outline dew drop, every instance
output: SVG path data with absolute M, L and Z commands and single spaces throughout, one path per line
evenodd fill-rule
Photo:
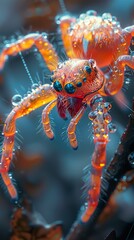
M 13 174 L 9 173 L 9 178 L 12 179 L 12 175 Z
M 30 95 L 31 93 L 31 91 L 29 91 L 28 90 L 27 95 Z
M 86 16 L 86 14 L 82 14 L 78 17 L 82 20 L 84 20 Z
M 126 78 L 125 80 L 125 84 L 130 84 L 131 79 L 130 78 Z
M 97 16 L 97 12 L 93 10 L 89 10 L 88 12 L 87 10 L 87 15 L 92 16 Z
M 17 94 L 13 96 L 11 101 L 13 106 L 16 106 L 21 103 L 22 99 L 22 96 L 18 94 Z
M 97 111 L 91 111 L 88 115 L 89 119 L 92 121 L 96 118 L 97 114 Z
M 66 14 L 68 15 L 64 15 L 60 14 L 55 17 L 55 22 L 58 24 L 62 23 L 60 22 L 64 20 L 70 19 L 70 15 Z
M 104 105 L 104 106 L 108 112 L 112 107 L 112 106 L 109 102 L 105 102 Z
M 38 84 L 36 83 L 32 84 L 32 87 L 31 88 L 33 91 L 37 89 L 38 88 Z
M 112 22 L 112 15 L 109 13 L 105 13 L 102 15 L 102 19 L 105 20 L 111 20 Z
M 56 24 L 60 24 L 61 20 L 61 15 L 57 15 L 55 18 L 55 20 Z
M 131 56 L 134 57 L 134 51 L 131 51 Z
M 116 125 L 112 123 L 111 123 L 109 124 L 108 125 L 108 129 L 110 133 L 115 133 L 117 129 L 116 130 Z
M 104 115 L 104 119 L 106 123 L 110 123 L 112 119 L 110 114 L 106 113 Z
M 130 153 L 128 157 L 128 160 L 132 167 L 133 166 L 134 168 L 134 151 Z
M 117 21 L 117 18 L 114 16 L 112 16 L 112 21 L 115 22 Z

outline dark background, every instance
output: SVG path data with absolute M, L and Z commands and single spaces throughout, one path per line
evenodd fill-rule
M 26 196 L 31 200 L 36 211 L 41 214 L 48 224 L 58 220 L 62 220 L 64 224 L 64 233 L 66 234 L 76 217 L 81 206 L 84 201 L 82 197 L 83 175 L 83 168 L 89 164 L 91 156 L 93 152 L 92 128 L 88 118 L 88 109 L 78 126 L 77 132 L 79 147 L 77 151 L 72 150 L 68 142 L 67 135 L 67 127 L 69 123 L 70 116 L 66 122 L 59 117 L 56 109 L 53 110 L 51 116 L 55 137 L 54 141 L 50 141 L 44 134 L 41 124 L 41 113 L 42 109 L 40 109 L 17 121 L 17 128 L 18 132 L 16 140 L 16 153 L 19 149 L 24 153 L 16 157 L 11 169 L 14 177 L 17 183 L 17 187 L 22 197 Z M 59 2 L 52 0 L 45 1 L 7 0 L 0 0 L 0 47 L 3 48 L 5 42 L 18 37 L 18 35 L 36 31 L 43 31 L 48 33 L 48 37 L 60 54 L 62 54 L 60 37 L 57 33 L 58 26 L 55 23 L 55 17 L 62 13 Z M 22 63 L 20 56 L 16 57 L 10 57 L 1 73 L 0 92 L 0 104 L 1 128 L 6 117 L 12 108 L 11 98 L 17 93 L 23 96 L 31 89 L 31 82 Z M 84 0 L 80 1 L 66 0 L 65 4 L 67 11 L 76 16 L 90 9 L 94 9 L 100 14 L 105 12 L 109 12 L 117 17 L 123 27 L 134 24 L 134 0 L 123 1 L 119 0 L 98 0 L 90 1 Z M 112 225 L 107 226 L 102 232 L 102 239 L 112 228 L 116 228 L 118 235 L 121 231 L 125 223 L 130 223 L 134 221 L 134 208 L 133 203 L 134 193 L 132 188 L 117 197 L 117 202 L 121 214 L 118 214 L 116 221 L 112 221 Z M 117 132 L 110 136 L 110 141 L 107 148 L 107 160 L 109 162 L 114 153 L 127 122 L 128 116 L 131 110 L 127 108 L 122 109 L 114 100 L 114 98 L 109 99 L 113 106 L 111 113 L 113 121 L 117 126 Z M 36 50 L 33 48 L 26 53 L 22 53 L 34 82 L 49 83 L 47 75 L 48 71 L 42 59 Z M 0 235 L 2 240 L 9 239 L 10 222 L 13 206 L 8 195 L 5 190 L 1 180 L 0 199 Z M 127 87 L 124 85 L 124 92 L 127 100 L 127 104 L 130 109 L 133 95 L 134 84 L 132 79 Z M 98 239 L 98 233 L 96 233 L 94 239 Z

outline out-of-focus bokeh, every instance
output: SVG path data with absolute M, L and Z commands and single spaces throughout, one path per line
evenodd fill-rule
M 68 232 L 73 222 L 76 218 L 81 205 L 86 200 L 82 198 L 83 174 L 83 170 L 90 162 L 91 155 L 93 152 L 92 127 L 87 116 L 88 110 L 78 126 L 77 132 L 79 147 L 77 151 L 72 150 L 68 142 L 67 135 L 67 127 L 70 121 L 70 117 L 65 121 L 59 117 L 56 109 L 53 110 L 51 116 L 52 124 L 55 134 L 55 138 L 52 142 L 45 136 L 41 125 L 41 116 L 42 108 L 21 119 L 17 120 L 17 129 L 16 144 L 13 163 L 10 170 L 13 172 L 13 177 L 16 181 L 18 191 L 20 196 L 24 196 L 30 199 L 36 211 L 40 213 L 47 223 L 51 223 L 57 220 L 63 221 L 64 227 L 64 235 Z M 58 0 L 0 0 L 0 48 L 2 49 L 5 42 L 34 31 L 47 32 L 49 40 L 53 43 L 60 55 L 64 55 L 59 33 L 58 28 L 55 22 L 55 17 L 63 13 Z M 3 122 L 12 108 L 12 98 L 15 94 L 19 94 L 23 97 L 31 90 L 32 84 L 24 67 L 21 56 L 10 57 L 1 73 L 0 84 L 0 127 L 2 132 Z M 90 0 L 66 0 L 65 3 L 66 10 L 71 14 L 76 16 L 90 9 L 96 10 L 100 14 L 108 12 L 117 17 L 123 27 L 134 24 L 134 0 L 123 1 L 119 0 L 98 0 L 94 1 Z M 113 120 L 117 126 L 117 132 L 110 136 L 110 141 L 107 148 L 107 160 L 109 162 L 117 147 L 121 135 L 126 125 L 131 106 L 134 86 L 134 82 L 132 81 L 126 86 L 124 86 L 124 93 L 128 101 L 127 106 L 123 110 L 115 101 L 113 97 L 109 99 L 113 106 L 111 113 Z M 120 234 L 126 222 L 131 224 L 134 220 L 134 207 L 133 205 L 134 191 L 132 187 L 127 192 L 118 196 L 117 201 L 120 213 L 111 221 L 112 225 L 106 225 L 99 233 L 100 240 L 114 228 Z M 47 75 L 49 72 L 36 49 L 32 49 L 22 54 L 30 73 L 32 80 L 36 83 L 50 83 Z M 0 196 L 0 239 L 4 240 L 9 239 L 10 221 L 13 205 L 1 181 Z M 95 233 L 91 240 L 98 239 L 98 233 Z M 126 207 L 128 210 L 126 215 Z

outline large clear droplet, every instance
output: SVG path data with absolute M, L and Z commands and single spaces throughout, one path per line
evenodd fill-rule
M 11 101 L 13 106 L 16 106 L 21 103 L 22 99 L 22 96 L 18 94 L 17 94 L 13 96 Z

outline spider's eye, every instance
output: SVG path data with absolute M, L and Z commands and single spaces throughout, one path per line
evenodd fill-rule
M 73 84 L 69 83 L 67 85 L 66 83 L 65 90 L 66 92 L 70 94 L 73 94 L 75 91 L 76 90 Z
M 89 67 L 88 65 L 84 67 L 85 71 L 89 74 L 90 74 L 92 70 L 90 66 Z
M 82 86 L 82 82 L 77 82 L 77 87 L 81 87 Z
M 54 89 L 58 92 L 61 92 L 62 90 L 62 86 L 60 82 L 59 81 L 55 81 L 53 85 Z
M 85 81 L 87 80 L 85 76 L 83 79 L 83 82 L 87 82 Z

